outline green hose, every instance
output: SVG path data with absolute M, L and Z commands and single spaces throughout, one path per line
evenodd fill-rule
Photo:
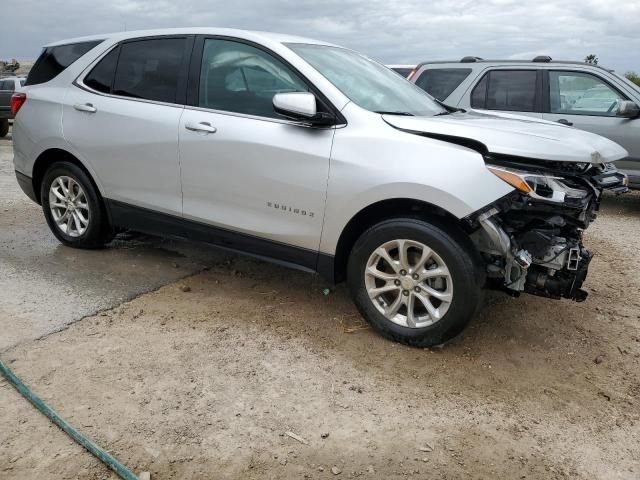
M 42 413 L 46 416 L 76 442 L 83 447 L 100 460 L 124 480 L 138 480 L 138 477 L 120 463 L 112 456 L 76 430 L 62 419 L 25 385 L 20 380 L 11 370 L 0 361 L 0 371 L 5 378 L 28 400 Z

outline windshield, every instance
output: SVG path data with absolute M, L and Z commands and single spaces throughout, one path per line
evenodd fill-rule
M 421 116 L 432 116 L 448 112 L 432 99 L 429 95 L 388 68 L 371 60 L 364 56 L 352 51 L 343 48 L 320 45 L 306 44 L 288 44 L 287 46 L 323 75 L 345 95 L 352 101 L 361 107 L 373 112 L 384 113 L 391 113 Z

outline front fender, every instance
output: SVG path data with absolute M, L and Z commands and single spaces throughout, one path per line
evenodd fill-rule
M 460 219 L 478 210 L 511 192 L 513 188 L 492 174 L 486 167 L 481 154 L 465 147 L 400 131 L 385 123 L 378 115 L 367 112 L 370 117 L 366 119 L 352 113 L 348 115 L 349 125 L 345 128 L 336 130 L 332 152 L 324 225 L 320 245 L 320 252 L 334 256 L 340 235 L 350 220 L 363 209 L 377 202 L 393 199 L 413 199 L 439 207 Z

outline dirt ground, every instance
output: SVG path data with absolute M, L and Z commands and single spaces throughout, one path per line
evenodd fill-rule
M 464 334 L 442 349 L 424 350 L 405 347 L 382 339 L 364 325 L 342 286 L 323 296 L 324 283 L 317 277 L 239 257 L 225 256 L 208 270 L 72 324 L 64 330 L 5 350 L 0 357 L 54 409 L 135 472 L 150 471 L 152 479 L 319 479 L 331 478 L 430 479 L 640 479 L 640 192 L 622 197 L 607 197 L 598 221 L 587 232 L 586 244 L 597 253 L 585 288 L 591 293 L 586 302 L 555 301 L 525 296 L 515 299 L 496 293 L 488 294 L 486 305 Z M 113 474 L 35 411 L 10 385 L 0 379 L 0 479 L 116 479 Z M 307 443 L 292 438 L 284 432 L 293 432 Z

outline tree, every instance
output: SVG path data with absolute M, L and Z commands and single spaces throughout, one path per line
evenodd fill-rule
M 585 63 L 593 65 L 598 65 L 598 58 L 596 54 L 590 54 L 585 57 Z
M 629 71 L 624 74 L 624 75 L 627 79 L 639 86 L 640 86 L 640 74 L 637 73 L 633 71 Z

